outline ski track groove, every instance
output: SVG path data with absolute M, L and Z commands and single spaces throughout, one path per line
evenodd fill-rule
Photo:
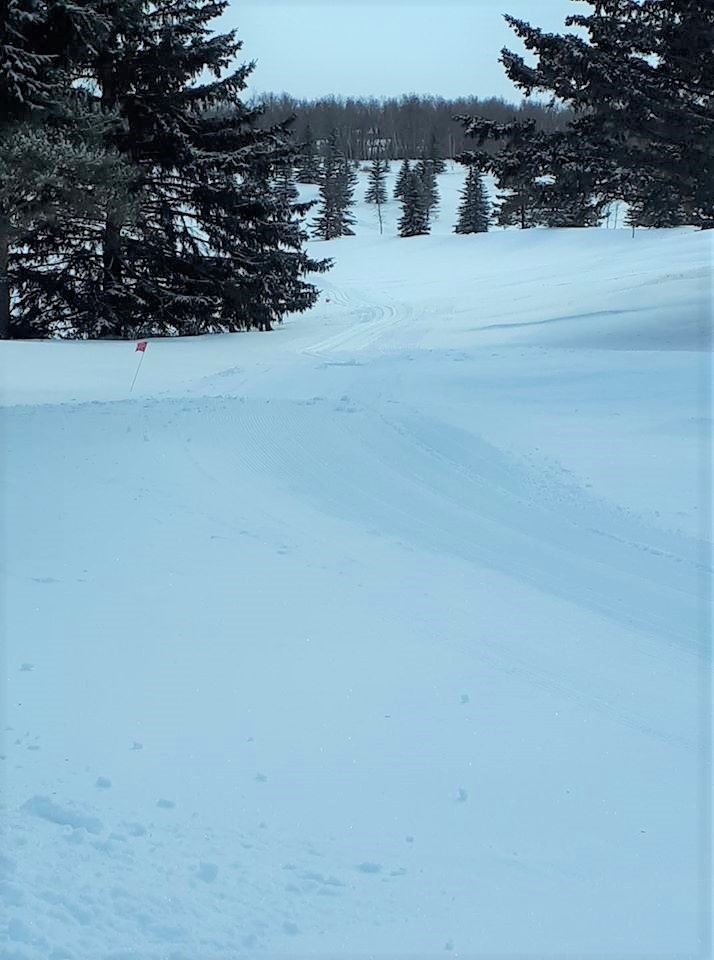
M 504 564 L 500 551 L 485 545 L 482 538 L 467 538 L 453 532 L 475 522 L 495 530 L 504 529 L 503 522 L 476 507 L 469 495 L 469 487 L 495 490 L 506 500 L 515 499 L 510 491 L 458 468 L 452 473 L 466 482 L 467 489 L 456 496 L 446 490 L 446 481 L 435 486 L 422 478 L 420 469 L 405 473 L 400 458 L 384 454 L 388 444 L 375 441 L 375 432 L 370 423 L 365 430 L 366 410 L 351 414 L 348 443 L 335 420 L 344 415 L 336 412 L 316 431 L 304 412 L 307 408 L 288 402 L 262 404 L 259 412 L 253 411 L 251 419 L 252 435 L 242 447 L 243 452 L 252 447 L 251 462 L 260 463 L 292 491 L 302 489 L 319 508 L 331 503 L 339 516 L 360 520 L 346 504 L 361 500 L 383 510 L 382 517 L 400 517 L 406 523 L 397 531 L 384 529 L 398 538 L 409 537 L 409 530 L 423 530 L 429 549 L 445 550 L 473 563 L 488 561 L 495 569 L 514 574 L 540 589 L 544 586 L 542 578 L 532 576 L 529 563 L 518 562 L 513 556 Z M 581 599 L 600 612 L 672 640 L 671 629 L 652 610 L 645 616 L 638 616 L 624 604 L 609 603 L 602 591 L 590 586 L 581 591 Z M 460 514 L 458 524 L 438 523 L 431 512 L 406 508 L 404 498 L 396 492 L 397 485 L 418 490 L 447 509 L 452 508 Z M 373 475 L 382 482 L 368 489 L 361 487 L 349 465 L 350 455 L 356 448 L 369 451 L 373 461 L 381 464 L 381 472 Z M 541 543 L 538 531 L 531 533 L 513 524 L 507 528 L 519 538 L 524 537 L 553 557 L 563 554 L 563 546 L 555 542 Z M 603 565 L 613 571 L 628 565 L 622 556 L 616 564 L 586 557 L 586 563 Z M 438 453 L 411 438 L 414 447 L 439 461 Z M 361 522 L 379 526 L 380 521 L 368 508 Z M 679 636 L 679 643 L 691 640 L 686 634 Z M 567 517 L 574 530 L 583 529 Z M 324 439 L 319 445 L 314 442 L 317 434 Z M 626 540 L 625 546 L 635 548 Z

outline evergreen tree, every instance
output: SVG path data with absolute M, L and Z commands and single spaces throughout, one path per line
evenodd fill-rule
M 430 221 L 438 206 L 440 198 L 436 174 L 433 164 L 430 160 L 420 160 L 416 166 L 416 172 L 422 183 L 425 208 L 427 217 Z
M 687 218 L 687 213 L 680 195 L 667 184 L 659 184 L 656 188 L 653 184 L 651 192 L 645 197 L 639 197 L 629 204 L 625 222 L 632 227 L 646 227 L 650 228 L 678 226 L 686 224 Z
M 72 336 L 76 331 L 76 299 L 89 301 L 96 297 L 96 284 L 86 285 L 74 270 L 77 254 L 96 244 L 99 228 L 108 205 L 127 201 L 132 181 L 132 170 L 117 154 L 106 151 L 99 137 L 101 125 L 84 131 L 76 126 L 69 131 L 27 124 L 18 126 L 10 138 L 0 137 L 0 253 L 8 253 L 6 283 L 0 278 L 0 294 L 5 296 L 7 324 L 2 335 L 28 339 L 56 335 Z M 58 286 L 57 277 L 63 271 L 73 277 L 70 283 Z M 53 310 L 41 309 L 49 293 Z M 10 287 L 13 291 L 13 309 L 10 313 Z
M 326 269 L 328 262 L 310 260 L 303 249 L 307 237 L 301 221 L 309 205 L 295 203 L 292 191 L 271 186 L 271 173 L 295 160 L 287 138 L 288 123 L 259 130 L 260 109 L 246 107 L 239 98 L 252 66 L 225 73 L 240 47 L 233 34 L 212 36 L 211 22 L 226 6 L 209 0 L 170 0 L 159 7 L 140 0 L 9 0 L 0 10 L 0 332 L 6 334 L 10 283 L 15 284 L 13 329 L 90 337 L 181 334 L 249 328 L 268 329 L 287 312 L 308 309 L 318 291 L 304 280 L 305 274 Z
M 537 130 L 533 120 L 520 121 L 503 124 L 485 120 L 481 118 L 462 118 L 469 134 L 478 140 L 479 149 L 462 155 L 457 159 L 470 166 L 477 166 L 480 170 L 490 172 L 494 177 L 498 193 L 498 200 L 495 212 L 497 225 L 502 226 L 517 226 L 524 229 L 538 225 L 542 178 L 548 175 L 552 161 L 551 152 L 543 141 L 544 135 Z M 501 145 L 493 150 L 485 150 L 482 145 L 487 141 Z
M 429 234 L 429 218 L 427 210 L 428 199 L 425 194 L 425 187 L 422 179 L 416 171 L 412 171 L 404 187 L 402 201 L 402 214 L 398 226 L 400 237 L 409 237 Z
M 462 201 L 459 207 L 458 221 L 455 228 L 455 233 L 466 234 L 487 232 L 489 227 L 490 207 L 482 177 L 477 167 L 470 166 L 461 195 Z
M 386 175 L 389 171 L 389 165 L 388 161 L 375 157 L 372 161 L 369 168 L 368 183 L 368 188 L 364 198 L 366 202 L 380 205 L 386 203 L 388 198 L 385 182 Z
M 317 155 L 315 140 L 311 126 L 308 124 L 306 129 L 305 138 L 299 149 L 296 168 L 296 178 L 298 182 L 306 184 L 320 184 L 320 166 L 319 159 Z
M 110 118 L 93 108 L 84 92 L 72 82 L 86 61 L 86 53 L 107 28 L 92 4 L 65 4 L 39 0 L 9 0 L 0 9 L 0 337 L 32 338 L 62 332 L 57 316 L 47 311 L 33 313 L 29 307 L 34 293 L 47 278 L 47 263 L 59 264 L 64 271 L 72 270 L 67 249 L 71 235 L 80 233 L 84 242 L 101 217 L 104 206 L 126 194 L 130 179 L 126 166 L 114 152 L 103 149 L 102 134 Z M 35 283 L 30 280 L 37 263 L 44 267 Z
M 27 119 L 30 110 L 47 104 L 57 97 L 57 87 L 49 74 L 52 62 L 52 55 L 44 54 L 33 41 L 33 34 L 48 27 L 46 5 L 34 0 L 5 0 L 0 10 L 0 119 L 4 124 Z
M 355 222 L 352 212 L 357 175 L 351 162 L 345 158 L 340 149 L 336 131 L 333 132 L 328 140 L 326 155 L 323 162 L 320 191 L 321 206 L 314 224 L 314 237 L 326 240 L 355 234 L 352 228 Z
M 499 227 L 515 226 L 525 230 L 539 224 L 535 213 L 536 207 L 534 185 L 524 183 L 518 188 L 509 188 L 499 191 L 496 210 L 496 221 Z
M 536 185 L 534 220 L 547 227 L 583 227 L 596 226 L 600 221 L 605 204 L 595 197 L 593 178 L 570 167 L 565 167 L 552 176 Z
M 394 194 L 395 199 L 403 199 L 404 190 L 409 178 L 411 171 L 409 160 L 405 158 L 403 161 L 398 174 L 395 185 Z
M 539 225 L 537 212 L 539 204 L 539 180 L 547 166 L 542 160 L 539 150 L 533 148 L 528 136 L 528 132 L 524 131 L 523 136 L 512 142 L 504 152 L 494 157 L 492 169 L 495 174 L 497 193 L 496 221 L 499 226 L 515 226 L 525 229 Z M 533 129 L 529 123 L 524 125 L 529 132 Z
M 353 212 L 355 200 L 355 191 L 358 181 L 358 163 L 351 161 L 346 161 L 339 170 L 338 181 L 338 191 L 339 205 L 342 228 L 342 236 L 355 234 L 351 228 L 356 222 Z
M 381 235 L 383 232 L 382 205 L 387 202 L 388 196 L 385 181 L 386 175 L 389 171 L 389 162 L 380 158 L 378 154 L 373 160 L 369 169 L 369 185 L 365 198 L 366 202 L 372 203 L 376 204 L 380 231 Z
M 313 225 L 314 236 L 319 239 L 328 240 L 339 236 L 339 219 L 337 213 L 337 179 L 341 157 L 338 149 L 336 132 L 332 131 L 327 144 L 327 151 L 321 162 L 319 179 L 320 185 L 320 205 L 318 213 Z
M 446 172 L 446 163 L 443 157 L 440 149 L 435 131 L 432 131 L 427 149 L 424 153 L 422 159 L 430 161 L 435 174 L 440 175 Z
M 665 198 L 655 218 L 660 223 L 686 222 L 703 227 L 714 227 L 714 21 L 710 0 L 586 0 L 594 12 L 567 17 L 566 25 L 581 28 L 581 34 L 548 34 L 514 17 L 505 17 L 536 62 L 534 66 L 507 49 L 501 57 L 509 79 L 528 96 L 534 91 L 546 92 L 571 108 L 574 116 L 563 131 L 533 133 L 533 142 L 548 162 L 544 175 L 587 174 L 599 199 L 623 199 L 646 212 L 652 196 Z M 463 118 L 467 131 L 483 146 L 495 126 L 477 118 Z M 502 125 L 508 150 L 520 124 Z
M 295 203 L 299 197 L 299 192 L 296 185 L 292 167 L 289 162 L 279 165 L 273 179 L 273 188 L 277 197 L 279 204 L 284 207 Z
M 288 311 L 307 309 L 317 297 L 316 289 L 302 280 L 306 273 L 326 267 L 309 259 L 303 251 L 304 231 L 274 191 L 264 189 L 270 169 L 290 159 L 286 124 L 259 130 L 260 108 L 250 109 L 239 99 L 253 65 L 225 73 L 242 47 L 233 33 L 212 35 L 212 21 L 222 13 L 227 3 L 210 0 L 170 0 L 159 6 L 148 6 L 141 0 L 100 0 L 112 29 L 97 49 L 93 65 L 103 107 L 118 112 L 122 120 L 111 141 L 140 170 L 141 198 L 135 223 L 128 223 L 126 205 L 108 207 L 101 239 L 101 309 L 86 316 L 86 336 L 180 335 L 254 328 L 267 330 Z

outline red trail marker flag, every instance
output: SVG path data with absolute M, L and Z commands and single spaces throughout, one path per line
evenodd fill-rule
M 135 352 L 140 352 L 141 356 L 130 388 L 130 392 L 132 392 L 140 369 L 141 367 L 148 344 L 148 341 L 139 341 L 136 345 Z

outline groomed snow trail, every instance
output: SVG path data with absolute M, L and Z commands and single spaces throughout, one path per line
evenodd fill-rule
M 150 343 L 135 394 L 127 396 L 135 359 L 128 344 L 3 344 L 4 534 L 3 852 L 0 858 L 0 957 L 4 960 L 234 960 L 238 957 L 342 957 L 694 955 L 706 947 L 710 589 L 709 486 L 709 238 L 688 232 L 534 231 L 465 238 L 448 235 L 461 175 L 442 176 L 443 209 L 434 235 L 409 242 L 377 234 L 372 211 L 362 205 L 357 237 L 314 248 L 337 259 L 316 308 L 271 334 Z

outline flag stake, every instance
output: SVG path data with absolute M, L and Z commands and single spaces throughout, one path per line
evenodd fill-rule
M 141 356 L 129 391 L 132 392 L 145 355 L 146 349 L 148 345 L 148 341 L 139 341 L 136 346 L 135 352 L 140 352 Z

